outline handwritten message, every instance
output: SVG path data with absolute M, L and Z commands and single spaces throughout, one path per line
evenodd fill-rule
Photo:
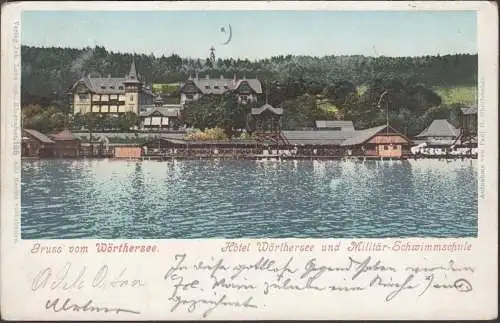
M 472 279 L 474 272 L 474 267 L 460 265 L 451 259 L 441 264 L 425 267 L 409 265 L 402 267 L 396 267 L 388 263 L 384 263 L 371 256 L 361 257 L 349 257 L 338 263 L 322 263 L 313 257 L 306 259 L 291 256 L 285 261 L 279 261 L 269 257 L 262 257 L 254 262 L 230 262 L 224 258 L 212 258 L 208 260 L 200 260 L 185 254 L 175 254 L 174 263 L 165 273 L 163 279 L 170 292 L 168 299 L 171 311 L 186 311 L 190 313 L 198 313 L 204 318 L 209 317 L 212 312 L 221 307 L 235 307 L 248 310 L 256 310 L 266 305 L 266 300 L 270 297 L 283 297 L 287 294 L 304 292 L 305 297 L 311 290 L 326 296 L 333 293 L 362 293 L 371 289 L 382 289 L 385 302 L 390 302 L 403 293 L 411 293 L 420 298 L 434 289 L 445 289 L 458 293 L 467 293 L 473 290 Z

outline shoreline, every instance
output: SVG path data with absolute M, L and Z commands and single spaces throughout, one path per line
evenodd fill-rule
M 360 156 L 288 156 L 268 155 L 264 156 L 260 155 L 234 156 L 201 155 L 183 156 L 152 155 L 150 156 L 133 157 L 129 158 L 124 157 L 120 158 L 103 156 L 105 157 L 87 157 L 83 156 L 79 157 L 73 157 L 57 158 L 53 157 L 49 158 L 31 157 L 21 157 L 21 160 L 101 160 L 105 159 L 112 160 L 119 160 L 150 161 L 162 161 L 185 160 L 253 160 L 257 161 L 261 160 L 266 161 L 272 161 L 285 160 L 283 161 L 295 160 L 338 161 L 399 161 L 429 159 L 435 159 L 448 162 L 454 160 L 478 160 L 477 156 L 451 156 L 446 157 L 442 156 L 429 157 L 431 156 L 420 157 L 411 156 L 399 157 Z

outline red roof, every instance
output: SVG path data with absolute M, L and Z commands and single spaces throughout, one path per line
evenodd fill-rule
M 71 131 L 67 129 L 64 130 L 54 135 L 51 135 L 51 138 L 56 141 L 66 141 L 75 140 L 75 138 L 73 136 Z

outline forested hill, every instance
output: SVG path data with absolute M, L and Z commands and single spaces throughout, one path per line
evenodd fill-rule
M 168 56 L 156 57 L 152 55 L 138 55 L 109 52 L 103 47 L 80 49 L 58 48 L 45 48 L 22 46 L 22 105 L 37 104 L 42 106 L 53 105 L 63 107 L 67 102 L 67 92 L 74 82 L 84 75 L 121 76 L 128 72 L 132 58 L 135 57 L 137 68 L 143 80 L 148 83 L 169 83 L 183 81 L 196 69 L 202 74 L 210 73 L 211 77 L 218 77 L 222 74 L 226 77 L 232 77 L 235 72 L 240 77 L 258 77 L 261 81 L 284 82 L 288 83 L 292 80 L 308 87 L 324 88 L 336 83 L 347 81 L 358 86 L 369 86 L 379 80 L 397 80 L 404 83 L 419 84 L 429 88 L 436 87 L 472 86 L 477 83 L 477 55 L 462 54 L 456 55 L 416 57 L 388 57 L 340 56 L 313 57 L 307 56 L 279 56 L 253 61 L 246 59 L 217 59 L 213 67 L 207 58 L 195 59 L 182 58 L 175 54 Z

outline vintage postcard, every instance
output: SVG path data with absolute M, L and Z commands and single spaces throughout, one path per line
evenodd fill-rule
M 497 317 L 498 159 L 498 22 L 496 6 L 490 2 L 255 2 L 17 2 L 1 6 L 1 315 L 8 320 L 245 320 L 492 319 Z

